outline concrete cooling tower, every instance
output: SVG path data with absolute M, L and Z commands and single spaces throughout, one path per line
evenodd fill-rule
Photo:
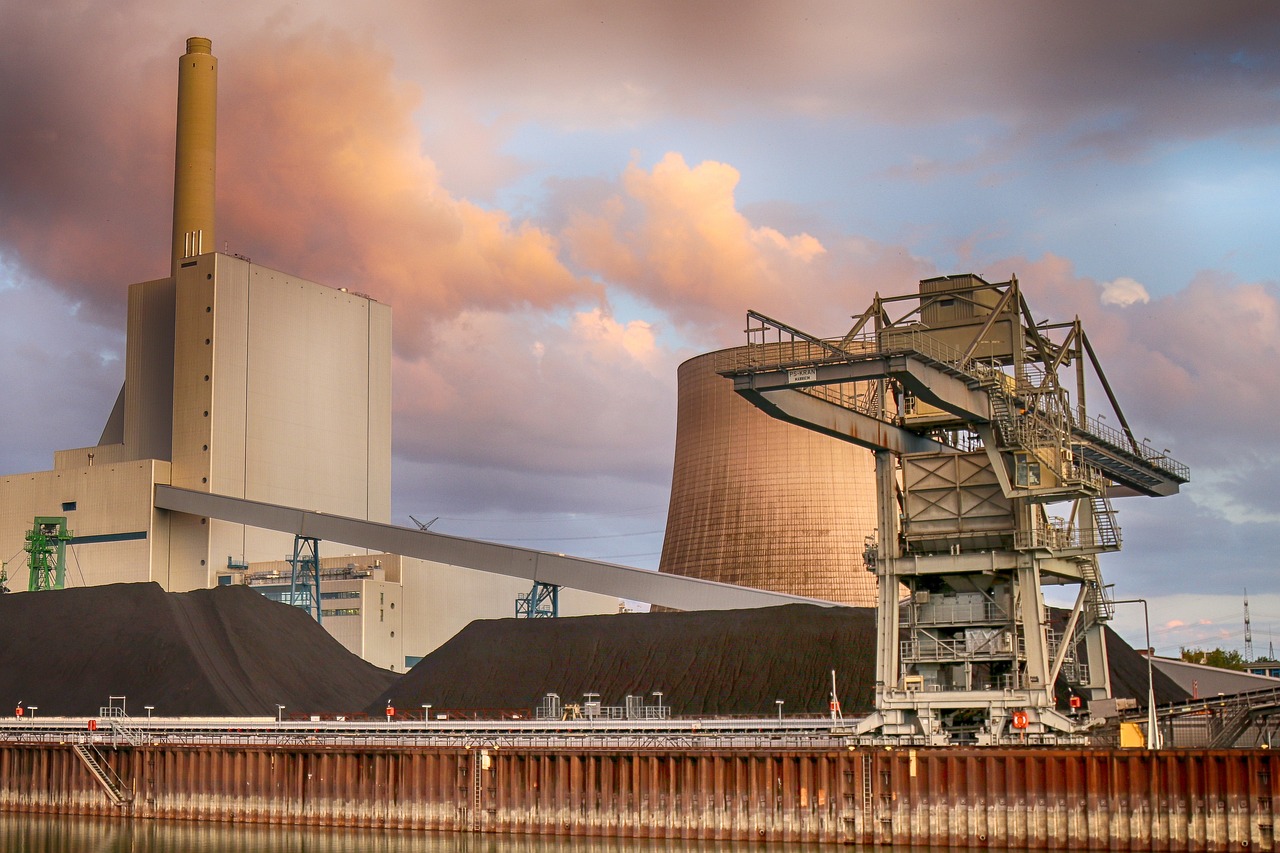
M 872 452 L 769 417 L 735 394 L 730 381 L 716 374 L 716 362 L 735 350 L 704 354 L 684 362 L 678 370 L 678 412 L 672 491 L 659 571 L 864 606 L 876 605 L 876 577 L 863 568 L 863 540 L 876 529 L 874 462 Z

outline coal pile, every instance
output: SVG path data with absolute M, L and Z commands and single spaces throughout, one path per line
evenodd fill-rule
M 579 702 L 586 692 L 598 693 L 605 704 L 622 705 L 626 695 L 643 695 L 650 704 L 658 690 L 674 715 L 759 715 L 776 713 L 775 700 L 782 699 L 786 714 L 827 712 L 832 670 L 836 669 L 839 694 L 851 712 L 870 708 L 875 658 L 874 610 L 790 605 L 782 607 L 725 611 L 638 613 L 550 619 L 476 620 L 408 672 L 378 701 L 412 709 L 428 702 L 441 709 L 494 710 L 531 710 L 548 691 L 559 694 L 566 703 Z
M 508 619 L 475 621 L 413 668 L 367 709 L 375 714 L 388 703 L 408 711 L 430 702 L 435 709 L 467 712 L 528 711 L 548 692 L 557 693 L 565 703 L 580 702 L 584 694 L 597 693 L 606 705 L 621 705 L 627 695 L 643 695 L 650 704 L 657 690 L 677 716 L 772 715 L 780 698 L 786 714 L 826 714 L 828 707 L 832 669 L 836 670 L 837 689 L 845 714 L 861 715 L 872 711 L 875 676 L 875 611 L 869 608 L 825 608 L 808 605 L 729 611 L 638 613 L 553 619 Z M 1107 634 L 1114 695 L 1146 701 L 1146 660 L 1111 632 Z M 1186 698 L 1186 692 L 1157 672 L 1157 701 L 1166 702 Z
M 136 716 L 146 704 L 163 716 L 276 716 L 278 703 L 292 713 L 347 713 L 362 709 L 397 677 L 352 655 L 301 609 L 273 602 L 247 587 L 237 586 L 168 594 L 156 583 L 112 585 L 0 596 L 0 709 L 12 709 L 20 701 L 39 708 L 39 715 L 94 716 L 111 696 L 126 696 L 130 713 Z
M 1134 698 L 1139 706 L 1146 707 L 1148 698 L 1148 671 L 1146 658 L 1108 628 L 1105 635 L 1113 698 Z M 1161 671 L 1154 668 L 1150 671 L 1157 705 L 1187 700 L 1191 698 L 1189 693 Z

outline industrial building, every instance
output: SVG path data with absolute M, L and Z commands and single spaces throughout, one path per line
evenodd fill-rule
M 672 488 L 660 566 L 662 572 L 766 589 L 858 606 L 876 606 L 876 579 L 863 565 L 861 544 L 875 532 L 876 512 L 873 456 L 869 450 L 772 419 L 733 391 L 733 385 L 717 372 L 718 366 L 746 356 L 746 347 L 699 355 L 683 363 L 678 370 L 678 410 Z
M 267 567 L 229 574 L 226 567 L 276 561 L 294 550 L 293 535 L 204 515 L 169 512 L 155 505 L 156 486 L 163 485 L 374 522 L 389 523 L 391 508 L 391 308 L 368 297 L 273 270 L 239 256 L 216 252 L 215 178 L 217 64 L 209 39 L 190 38 L 179 65 L 172 256 L 169 276 L 129 285 L 124 385 L 95 445 L 54 452 L 52 470 L 0 476 L 0 553 L 21 553 L 36 518 L 65 518 L 66 586 L 153 581 L 172 592 L 197 589 L 271 570 Z M 516 595 L 529 589 L 528 581 L 377 554 L 390 567 L 378 596 L 400 600 L 404 630 L 377 640 L 370 607 L 354 607 L 328 621 L 353 651 L 397 671 L 444 641 L 473 618 L 512 615 Z M 562 614 L 616 611 L 617 597 L 567 591 L 559 603 Z M 324 542 L 325 565 L 366 561 L 350 547 Z M 6 566 L 11 589 L 29 588 L 26 562 Z M 326 578 L 320 595 L 357 592 L 334 576 Z

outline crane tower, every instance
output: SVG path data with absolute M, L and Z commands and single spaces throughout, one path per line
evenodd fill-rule
M 29 576 L 28 591 L 36 591 L 65 588 L 66 565 L 65 552 L 67 543 L 73 539 L 73 534 L 68 530 L 66 517 L 35 517 L 31 530 L 26 535 L 26 544 L 23 548 L 28 552 Z
M 922 280 L 916 294 L 876 298 L 844 337 L 825 340 L 754 312 L 748 314 L 748 346 L 729 352 L 718 372 L 733 380 L 735 391 L 774 417 L 869 448 L 876 457 L 877 535 L 864 544 L 864 563 L 878 579 L 876 712 L 858 725 L 858 734 L 920 743 L 1057 743 L 1080 739 L 1084 727 L 1065 711 L 1069 695 L 1092 701 L 1111 696 L 1102 626 L 1112 614 L 1097 557 L 1122 545 L 1110 498 L 1128 495 L 1171 496 L 1190 478 L 1187 467 L 1135 438 L 1078 318 L 1067 322 L 1036 321 L 1015 279 L 994 284 L 969 274 Z M 1051 620 L 1042 595 L 1045 585 L 1075 586 L 1074 605 L 1065 620 Z M 1086 412 L 1086 389 L 1102 392 L 1116 426 Z

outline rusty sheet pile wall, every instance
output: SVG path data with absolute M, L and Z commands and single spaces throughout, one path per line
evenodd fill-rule
M 107 761 L 132 791 L 132 803 L 115 808 L 69 744 L 0 744 L 0 811 L 102 815 L 326 826 L 347 826 L 584 836 L 825 842 L 937 846 L 1196 851 L 1272 850 L 1277 779 L 1267 750 L 1145 752 L 1117 750 L 1003 749 L 792 750 L 752 749 L 621 749 L 522 746 L 314 747 L 250 745 L 190 746 L 161 745 L 106 751 Z

